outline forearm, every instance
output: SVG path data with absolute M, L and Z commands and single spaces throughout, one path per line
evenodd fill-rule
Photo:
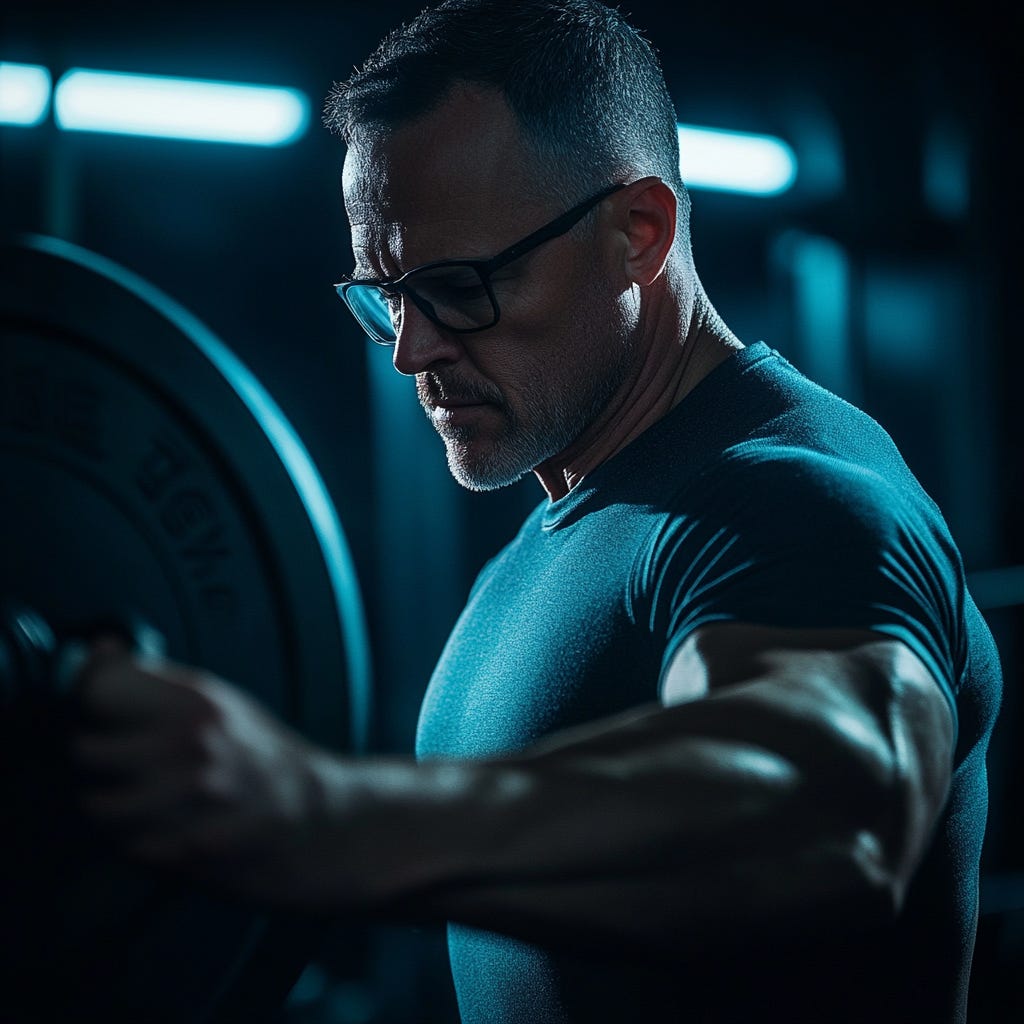
M 314 747 L 223 680 L 175 663 L 138 663 L 122 652 L 95 653 L 82 678 L 94 728 L 77 735 L 71 753 L 82 774 L 81 808 L 139 860 L 185 871 L 246 900 L 332 915 L 357 910 L 408 917 L 445 917 L 516 934 L 581 942 L 618 937 L 652 946 L 710 933 L 718 920 L 746 928 L 832 912 L 837 900 L 856 906 L 898 906 L 946 796 L 953 727 L 945 701 L 920 661 L 896 644 L 858 636 L 854 653 L 792 650 L 721 660 L 709 653 L 707 696 L 666 707 L 654 706 L 557 733 L 512 756 L 481 762 L 340 759 Z M 715 641 L 733 652 L 751 631 L 731 632 Z
M 860 794 L 812 782 L 795 762 L 752 742 L 708 734 L 714 714 L 703 704 L 667 709 L 656 707 L 607 721 L 597 730 L 579 730 L 517 757 L 489 762 L 367 762 L 354 784 L 349 767 L 322 765 L 321 776 L 325 822 L 332 820 L 332 798 L 349 824 L 338 829 L 340 875 L 368 908 L 453 919 L 515 935 L 586 944 L 611 938 L 655 946 L 709 933 L 722 920 L 756 925 L 784 917 L 792 922 L 843 899 L 859 902 L 870 888 L 875 851 L 869 830 L 855 827 L 852 805 L 869 802 Z

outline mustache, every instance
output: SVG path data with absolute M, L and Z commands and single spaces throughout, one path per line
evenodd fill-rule
M 422 403 L 455 401 L 489 403 L 504 407 L 504 397 L 496 387 L 469 380 L 458 373 L 448 373 L 442 376 L 436 373 L 427 372 L 417 375 L 417 389 Z

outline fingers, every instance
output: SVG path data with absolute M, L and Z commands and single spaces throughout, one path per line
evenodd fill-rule
M 90 790 L 80 798 L 80 807 L 90 818 L 110 826 L 124 826 L 130 824 L 141 830 L 156 820 L 165 821 L 172 817 L 174 811 L 184 803 L 183 787 L 177 782 L 159 782 L 139 785 L 111 787 Z
M 200 673 L 157 657 L 136 655 L 115 638 L 93 644 L 78 676 L 76 689 L 80 711 L 86 726 L 108 730 L 145 730 L 148 726 L 160 723 L 161 728 L 201 717 L 210 708 L 201 691 L 205 677 Z
M 236 840 L 236 829 L 223 823 L 211 820 L 201 828 L 194 827 L 177 829 L 157 828 L 137 833 L 123 844 L 126 855 L 155 866 L 189 870 L 195 877 L 210 881 L 218 880 L 227 881 L 239 873 L 243 865 L 234 844 Z
M 138 657 L 117 641 L 93 644 L 80 674 L 80 701 L 83 713 L 77 734 L 70 738 L 70 752 L 79 788 L 78 804 L 85 816 L 121 852 L 137 860 L 232 884 L 243 863 L 264 864 L 269 877 L 276 877 L 282 849 L 291 852 L 313 790 L 306 745 L 243 692 L 212 674 L 158 658 Z
M 86 775 L 101 777 L 115 777 L 135 774 L 141 765 L 158 763 L 167 751 L 167 744 L 160 735 L 146 732 L 126 734 L 87 733 L 77 736 L 71 743 L 72 762 Z
M 76 763 L 83 768 L 77 806 L 87 819 L 118 848 L 134 858 L 170 864 L 186 860 L 205 860 L 220 853 L 219 836 L 232 832 L 237 815 L 224 786 L 218 783 L 218 773 L 208 768 L 201 769 L 179 757 L 154 757 L 146 742 L 134 737 L 112 739 L 85 737 L 75 743 Z
M 194 823 L 217 811 L 224 799 L 223 772 L 215 770 L 217 708 L 209 696 L 206 675 L 159 658 L 135 656 L 120 639 L 108 638 L 92 644 L 80 673 L 76 690 L 80 714 L 78 732 L 70 740 L 69 754 L 77 776 L 79 808 L 89 819 L 123 843 L 139 836 L 174 836 L 187 823 Z
M 88 650 L 77 675 L 75 691 L 81 711 L 89 724 L 103 723 L 108 725 L 129 724 L 145 719 L 154 694 L 146 692 L 146 671 L 123 644 L 113 639 L 95 643 Z
M 214 813 L 201 814 L 172 787 L 93 793 L 82 800 L 82 809 L 101 833 L 106 835 L 116 849 L 133 859 L 157 865 L 212 869 L 220 860 L 237 855 L 234 846 L 239 830 L 233 817 L 225 818 Z

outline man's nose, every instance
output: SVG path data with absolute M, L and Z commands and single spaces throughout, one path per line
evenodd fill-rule
M 436 325 L 409 299 L 405 297 L 401 324 L 393 354 L 393 364 L 398 372 L 409 376 L 424 372 L 436 363 L 456 362 L 462 354 L 461 346 L 455 336 Z

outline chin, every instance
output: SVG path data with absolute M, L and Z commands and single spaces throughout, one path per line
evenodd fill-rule
M 530 418 L 528 427 L 511 414 L 497 431 L 481 426 L 440 429 L 439 433 L 445 443 L 449 468 L 453 477 L 461 486 L 474 491 L 493 490 L 514 484 L 533 469 L 566 449 L 585 427 L 588 419 L 579 409 L 553 402 L 555 415 L 548 414 L 539 425 L 538 418 Z
M 508 486 L 518 481 L 531 470 L 532 466 L 517 465 L 509 460 L 493 458 L 471 458 L 463 445 L 459 450 L 449 444 L 448 449 L 448 464 L 452 477 L 464 488 L 474 491 L 489 491 Z
M 446 448 L 448 466 L 452 476 L 461 486 L 474 491 L 486 491 L 498 489 L 515 483 L 532 470 L 542 460 L 533 458 L 533 453 L 508 440 L 486 442 L 480 437 L 453 436 L 446 433 L 443 437 Z

